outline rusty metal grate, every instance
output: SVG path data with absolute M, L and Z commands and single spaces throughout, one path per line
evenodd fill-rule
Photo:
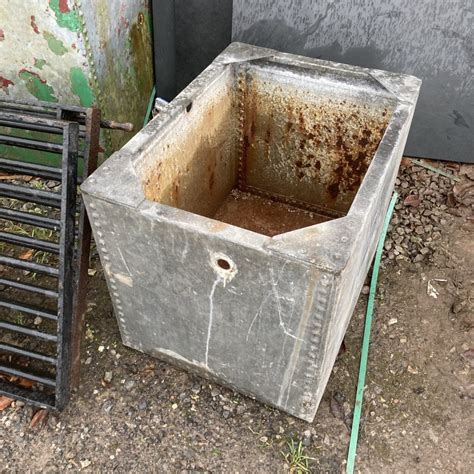
M 0 293 L 0 393 L 41 406 L 60 409 L 67 403 L 71 386 L 78 383 L 84 306 L 84 281 L 88 266 L 90 239 L 90 229 L 81 199 L 77 192 L 77 186 L 97 166 L 100 126 L 116 128 L 114 123 L 100 121 L 100 111 L 93 109 L 38 103 L 34 104 L 1 100 L 0 105 L 0 144 L 7 157 L 0 156 L 0 171 L 3 175 L 0 184 Z M 31 163 L 11 158 L 20 154 L 19 150 L 35 150 L 58 156 L 58 166 Z M 51 189 L 37 188 L 38 179 L 52 183 Z

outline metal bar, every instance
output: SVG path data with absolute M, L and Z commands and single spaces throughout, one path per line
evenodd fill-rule
M 56 380 L 52 378 L 46 376 L 33 374 L 25 371 L 19 368 L 15 368 L 12 366 L 5 366 L 0 364 L 0 372 L 19 377 L 39 383 L 45 385 L 53 387 L 57 386 L 56 385 Z
M 58 128 L 50 126 L 42 125 L 38 125 L 31 123 L 18 122 L 13 120 L 7 120 L 0 118 L 0 126 L 18 129 L 22 129 L 32 131 L 42 132 L 51 134 L 62 135 L 62 128 Z M 80 131 L 79 136 L 81 138 L 85 138 L 85 133 Z M 0 117 L 2 115 L 0 111 Z
M 15 210 L 6 208 L 0 208 L 0 219 L 4 219 L 29 225 L 40 227 L 57 231 L 60 227 L 60 222 L 59 220 L 46 217 L 36 214 L 25 212 Z
M 78 225 L 79 244 L 77 256 L 76 289 L 75 293 L 73 326 L 72 331 L 71 352 L 71 387 L 78 387 L 80 379 L 80 370 L 81 344 L 83 337 L 85 323 L 86 303 L 85 285 L 88 278 L 89 259 L 91 236 L 91 229 L 88 216 L 82 199 L 79 205 L 80 209 L 79 226 Z M 86 129 L 87 137 L 86 141 L 83 176 L 84 179 L 91 174 L 97 167 L 99 149 L 100 129 L 100 110 L 96 108 L 90 108 L 86 114 Z
M 1 285 L 20 290 L 39 294 L 46 297 L 53 298 L 58 298 L 58 293 L 57 291 L 33 285 L 28 284 L 18 281 L 4 278 L 0 278 L 0 287 Z
M 29 261 L 6 256 L 4 255 L 0 255 L 0 265 L 5 265 L 37 273 L 42 273 L 56 278 L 59 274 L 58 268 L 48 266 Z
M 57 336 L 53 334 L 46 333 L 29 328 L 11 323 L 0 321 L 0 329 L 3 329 L 33 337 L 38 338 L 45 340 L 49 342 L 57 342 Z
M 7 105 L 2 105 L 4 101 L 0 99 L 0 121 L 5 120 L 12 120 L 17 123 L 17 117 L 20 117 L 22 121 L 26 121 L 34 126 L 37 123 L 41 125 L 50 126 L 47 122 L 59 124 L 64 121 L 65 115 L 70 114 L 66 117 L 68 121 L 76 121 L 81 125 L 85 125 L 85 118 L 88 109 L 84 109 L 79 107 L 69 106 L 62 106 L 49 111 L 41 107 L 30 105 L 25 105 L 17 103 L 6 102 Z M 133 131 L 134 127 L 132 123 L 126 122 L 119 122 L 104 119 L 100 121 L 100 128 L 127 131 Z M 33 117 L 27 113 L 41 114 L 38 116 Z M 24 112 L 23 116 L 18 114 L 18 110 Z M 79 135 L 81 138 L 85 136 L 82 131 Z M 60 129 L 64 125 L 59 125 Z
M 57 208 L 61 208 L 61 197 L 58 193 L 22 186 L 6 183 L 0 183 L 0 196 L 7 197 L 24 201 L 32 201 L 36 203 Z
M 40 177 L 45 179 L 59 181 L 61 180 L 61 170 L 55 167 L 18 161 L 6 158 L 0 158 L 0 171 L 8 173 L 29 175 L 30 176 Z
M 62 145 L 48 142 L 40 140 L 36 140 L 18 137 L 4 135 L 0 135 L 0 144 L 8 145 L 37 150 L 47 151 L 53 153 L 62 153 Z
M 56 112 L 43 109 L 40 108 L 32 109 L 26 106 L 22 106 L 8 103 L 6 104 L 1 103 L 1 108 L 2 112 L 11 113 L 9 114 L 21 113 L 28 114 L 35 117 L 47 119 L 49 118 L 56 119 Z
M 6 107 L 10 107 L 21 110 L 41 112 L 50 110 L 50 113 L 54 113 L 60 106 L 56 104 L 44 101 L 30 101 L 10 99 L 2 97 L 0 104 Z
M 0 307 L 2 307 L 36 316 L 55 321 L 57 321 L 58 317 L 56 313 L 50 310 L 45 309 L 22 303 L 17 301 L 0 298 Z
M 27 357 L 54 365 L 58 364 L 57 363 L 57 359 L 54 357 L 34 351 L 32 351 L 13 345 L 0 342 L 0 351 L 6 352 Z
M 30 114 L 48 115 L 59 119 L 63 119 L 64 112 L 71 114 L 71 113 L 76 115 L 73 120 L 79 122 L 81 118 L 84 122 L 84 115 L 87 109 L 82 107 L 76 106 L 57 104 L 53 104 L 42 101 L 36 101 L 34 102 L 10 100 L 2 98 L 0 104 L 2 108 L 8 108 L 14 111 L 21 111 Z
M 16 245 L 26 247 L 51 253 L 55 254 L 59 254 L 59 244 L 54 242 L 40 239 L 37 239 L 13 233 L 5 232 L 0 231 L 0 242 L 11 243 L 9 244 Z
M 127 122 L 122 123 L 114 121 L 108 120 L 101 120 L 100 123 L 100 127 L 103 128 L 108 129 L 125 131 L 129 132 L 133 131 L 134 127 L 135 126 L 131 123 Z
M 2 106 L 2 102 L 0 100 L 0 121 L 11 121 L 17 123 L 31 125 L 32 129 L 37 126 L 53 128 L 61 135 L 65 124 L 69 122 L 62 120 L 58 120 L 55 118 L 55 112 L 52 112 L 52 116 L 32 115 L 27 111 L 24 113 L 20 113 L 15 110 L 10 110 Z
M 0 377 L 0 395 L 4 395 L 8 397 L 23 401 L 26 403 L 37 406 L 41 408 L 54 408 L 54 395 L 45 391 L 33 391 L 2 379 Z
M 47 133 L 60 135 L 62 133 L 62 129 L 57 128 L 43 125 L 36 125 L 27 123 L 12 121 L 14 120 L 7 120 L 0 118 L 0 126 L 18 129 L 25 129 L 30 131 L 34 131 L 43 132 Z
M 61 290 L 58 301 L 58 360 L 62 361 L 58 366 L 57 378 L 58 382 L 58 388 L 56 394 L 56 404 L 59 409 L 65 406 L 69 398 L 71 367 L 71 360 L 70 345 L 73 338 L 72 330 L 73 324 L 75 275 L 71 262 L 73 262 L 75 238 L 74 234 L 77 191 L 77 169 L 79 124 L 71 123 L 65 126 L 63 138 L 62 183 L 61 189 L 62 193 L 60 242 L 60 250 L 59 283 Z

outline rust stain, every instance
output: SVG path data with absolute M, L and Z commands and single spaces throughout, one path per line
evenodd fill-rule
M 211 191 L 213 189 L 215 176 L 215 172 L 213 170 L 210 174 L 209 179 L 209 190 Z
M 14 85 L 14 82 L 2 76 L 0 76 L 0 88 L 5 91 L 7 90 L 10 85 Z
M 40 32 L 38 27 L 36 23 L 36 20 L 35 15 L 31 15 L 30 20 L 30 24 L 33 30 L 36 34 L 39 34 Z
M 256 126 L 255 121 L 252 121 L 250 129 L 250 138 L 252 141 L 255 137 L 256 131 Z
M 249 153 L 250 143 L 249 138 L 245 135 L 244 134 L 242 145 L 241 167 L 241 174 L 244 178 L 247 174 L 247 166 Z
M 335 201 L 341 193 L 354 195 L 360 185 L 385 130 L 388 121 L 386 109 L 374 119 L 361 105 L 345 100 L 339 102 L 335 101 L 327 107 L 320 116 L 316 115 L 313 120 L 318 122 L 309 127 L 303 111 L 299 112 L 298 126 L 302 136 L 299 147 L 301 151 L 312 150 L 322 145 L 333 157 L 331 177 L 326 184 L 326 191 L 329 199 Z M 311 164 L 310 169 L 319 172 L 321 168 L 321 161 L 316 158 L 316 152 L 306 154 L 305 160 Z M 295 162 L 295 172 L 299 180 L 303 178 L 301 169 L 309 168 L 303 165 L 302 159 L 298 158 Z M 351 133 L 350 128 L 356 129 L 358 133 Z M 323 118 L 324 122 L 320 123 Z
M 179 190 L 180 192 L 178 181 L 176 180 L 174 180 L 172 184 L 172 188 L 171 195 L 172 193 L 172 198 L 176 206 L 178 206 L 179 200 Z
M 328 185 L 327 190 L 332 199 L 336 199 L 339 194 L 339 183 L 337 182 L 333 182 L 332 184 Z
M 66 13 L 70 11 L 67 0 L 59 0 L 59 9 L 61 13 Z
M 244 74 L 244 80 L 239 82 L 238 91 L 228 104 L 230 93 L 220 102 L 212 103 L 207 107 L 194 131 L 185 136 L 178 146 L 160 145 L 158 152 L 167 157 L 161 170 L 162 161 L 151 163 L 143 178 L 145 197 L 209 217 L 215 216 L 214 212 L 228 197 L 233 184 L 235 192 L 247 192 L 265 199 L 269 198 L 278 212 L 271 210 L 271 203 L 243 197 L 228 205 L 238 205 L 240 212 L 257 212 L 254 208 L 262 205 L 265 211 L 258 215 L 263 221 L 268 217 L 278 222 L 277 213 L 298 214 L 298 210 L 321 213 L 327 219 L 345 215 L 357 192 L 386 128 L 391 112 L 375 104 L 364 104 L 357 97 L 339 98 L 325 96 L 309 101 L 307 94 L 296 91 L 291 94 L 270 84 L 263 85 L 253 77 Z M 238 164 L 238 179 L 236 183 L 229 182 L 235 174 Z M 299 228 L 300 223 L 295 223 L 295 228 Z
M 0 29 L 0 41 L 4 41 L 5 39 L 5 35 L 3 29 Z
M 386 128 L 390 115 L 388 111 L 359 102 L 357 98 L 335 98 L 323 97 L 313 102 L 308 102 L 306 97 L 298 92 L 290 94 L 277 87 L 252 79 L 246 81 L 243 99 L 245 109 L 241 168 L 243 176 L 240 182 L 250 184 L 253 188 L 262 186 L 267 190 L 274 189 L 275 193 L 290 197 L 298 196 L 297 200 L 339 211 L 347 211 L 361 183 Z M 259 183 L 261 175 L 268 181 L 274 175 L 275 183 Z M 304 194 L 294 188 L 304 181 Z
M 211 224 L 210 229 L 213 232 L 220 232 L 227 228 L 228 226 L 228 224 L 218 221 L 216 221 Z

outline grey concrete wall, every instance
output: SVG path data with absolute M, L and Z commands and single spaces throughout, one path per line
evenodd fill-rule
M 474 162 L 474 61 L 473 48 L 474 2 L 470 0 L 317 0 L 234 0 L 233 25 L 233 40 L 273 48 L 277 50 L 367 67 L 412 74 L 423 79 L 423 84 L 406 150 L 407 155 L 455 161 Z

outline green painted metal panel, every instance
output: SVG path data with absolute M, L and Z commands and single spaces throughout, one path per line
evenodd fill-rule
M 15 99 L 48 101 L 76 105 L 100 107 L 104 117 L 120 121 L 132 122 L 137 132 L 142 125 L 153 84 L 152 47 L 148 0 L 38 0 L 32 3 L 21 0 L 0 1 L 0 95 Z M 121 147 L 134 133 L 107 131 L 102 134 L 102 146 L 108 154 Z M 27 152 L 17 150 L 9 153 L 18 157 L 46 163 L 54 162 L 54 158 L 44 153 L 33 155 L 31 150 Z M 2 154 L 8 150 L 0 148 Z

